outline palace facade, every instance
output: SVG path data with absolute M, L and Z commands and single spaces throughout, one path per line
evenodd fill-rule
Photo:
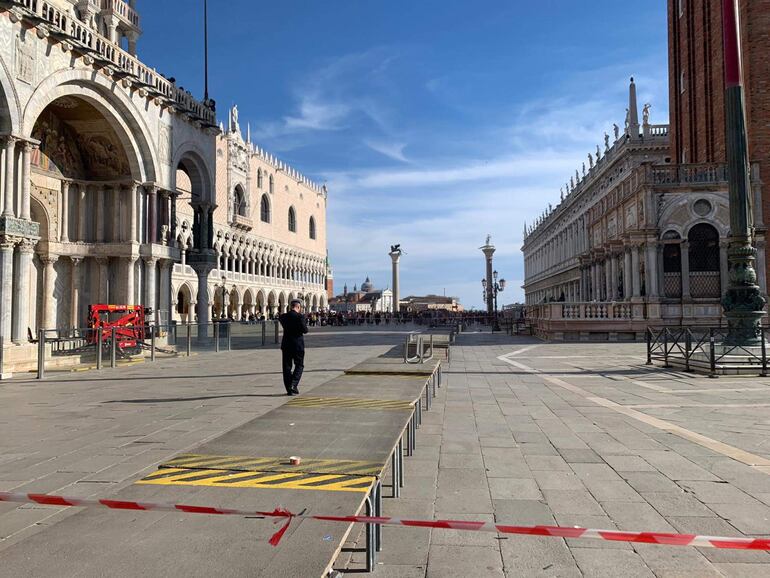
M 725 163 L 672 163 L 668 126 L 649 124 L 649 105 L 644 106 L 643 122 L 639 124 L 635 85 L 632 80 L 629 91 L 629 106 L 624 131 L 615 126 L 613 143 L 605 134 L 605 146 L 587 157 L 589 168 L 572 176 L 559 205 L 549 208 L 525 234 L 523 249 L 525 265 L 525 292 L 528 315 L 539 335 L 553 339 L 642 339 L 647 326 L 719 324 L 722 315 L 720 300 L 727 286 L 727 247 L 729 228 L 727 176 Z M 765 263 L 761 184 L 758 165 L 752 167 L 754 220 L 759 263 Z M 761 290 L 766 293 L 765 266 L 758 267 Z
M 64 331 L 86 326 L 88 306 L 95 303 L 143 304 L 155 310 L 154 322 L 187 321 L 209 322 L 213 316 L 268 314 L 284 309 L 291 298 L 301 296 L 311 309 L 325 307 L 328 270 L 326 258 L 326 191 L 243 137 L 235 109 L 226 127 L 217 124 L 214 100 L 203 101 L 135 57 L 142 24 L 132 0 L 0 0 L 0 307 L 0 332 L 6 364 L 35 356 L 27 336 L 41 328 Z

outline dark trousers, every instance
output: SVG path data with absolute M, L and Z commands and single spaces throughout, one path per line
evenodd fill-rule
M 296 348 L 287 348 L 282 350 L 283 381 L 287 392 L 297 389 L 303 373 L 304 365 L 304 357 L 305 353 L 304 348 L 300 349 Z

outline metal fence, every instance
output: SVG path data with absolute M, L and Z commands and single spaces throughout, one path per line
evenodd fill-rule
M 29 340 L 37 346 L 36 373 L 38 380 L 53 372 L 110 368 L 114 368 L 144 361 L 153 361 L 164 358 L 190 356 L 200 353 L 216 353 L 272 346 L 280 342 L 280 324 L 275 320 L 250 322 L 237 322 L 225 321 L 206 324 L 177 324 L 99 328 L 84 328 L 64 331 L 39 329 L 36 335 L 30 335 Z M 0 358 L 0 370 L 4 367 L 2 358 Z M 4 349 L 0 339 L 0 353 Z
M 647 355 L 647 365 L 652 365 L 654 361 L 661 362 L 665 368 L 672 367 L 672 363 L 683 366 L 686 372 L 693 371 L 697 368 L 707 371 L 710 377 L 718 377 L 718 370 L 748 370 L 755 369 L 761 377 L 767 376 L 768 363 L 766 341 L 767 328 L 761 327 L 761 342 L 756 346 L 725 345 L 724 342 L 728 334 L 728 329 L 720 327 L 672 327 L 656 328 L 648 327 L 646 333 Z

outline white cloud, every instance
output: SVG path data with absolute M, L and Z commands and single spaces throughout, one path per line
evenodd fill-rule
M 406 143 L 382 142 L 367 139 L 364 140 L 364 144 L 373 150 L 391 159 L 406 163 L 411 162 L 404 156 L 404 149 L 407 147 Z

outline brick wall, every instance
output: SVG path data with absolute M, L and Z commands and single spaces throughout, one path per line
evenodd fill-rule
M 725 162 L 724 90 L 721 0 L 668 0 L 669 76 L 672 158 L 676 163 Z M 763 214 L 765 223 L 770 223 L 770 0 L 739 0 L 744 77 L 748 127 L 750 161 L 759 163 L 761 180 L 767 185 L 763 187 Z

